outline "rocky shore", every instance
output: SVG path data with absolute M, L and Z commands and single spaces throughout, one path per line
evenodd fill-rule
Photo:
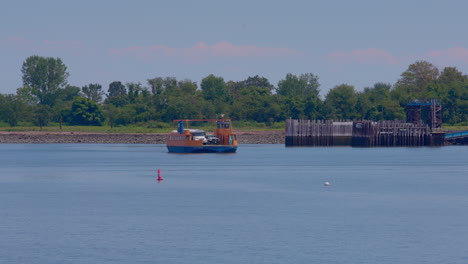
M 0 143 L 40 144 L 55 143 L 74 143 L 97 144 L 165 144 L 167 139 L 168 134 L 160 134 L 156 133 L 152 134 L 117 134 L 95 133 L 73 132 L 0 132 Z M 285 138 L 284 131 L 236 131 L 238 138 L 240 144 L 284 144 Z

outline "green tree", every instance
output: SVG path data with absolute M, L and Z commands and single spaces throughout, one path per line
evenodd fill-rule
M 361 119 L 372 120 L 387 120 L 398 114 L 391 112 L 393 113 L 388 112 L 395 110 L 391 101 L 390 90 L 391 92 L 391 85 L 384 83 L 376 83 L 373 87 L 369 88 L 370 87 L 365 88 L 362 93 L 358 93 L 357 108 L 358 115 Z M 387 106 L 392 107 L 388 110 Z
M 51 109 L 51 119 L 59 123 L 60 130 L 62 130 L 62 125 L 65 119 L 70 115 L 71 107 L 74 98 L 80 96 L 80 88 L 75 86 L 67 85 L 66 87 L 57 91 L 57 99 L 55 105 Z
M 109 105 L 105 105 L 104 108 L 103 114 L 108 125 L 112 128 L 116 126 L 117 124 L 118 110 L 119 112 L 118 108 L 111 104 L 107 104 Z
M 178 81 L 177 85 L 181 93 L 187 95 L 194 95 L 198 93 L 197 90 L 197 84 L 189 79 L 183 79 L 185 80 Z
M 57 91 L 61 88 L 65 87 L 67 83 L 67 79 L 69 75 L 67 68 L 60 58 L 42 57 L 35 55 L 29 57 L 24 61 L 21 69 L 22 73 L 23 85 L 31 88 L 32 95 L 36 96 L 40 104 L 46 104 L 52 107 L 55 102 Z
M 295 75 L 288 73 L 285 79 L 284 80 L 280 80 L 278 84 L 277 93 L 278 94 L 285 97 L 292 97 L 299 96 L 303 95 L 304 89 L 305 91 L 305 86 L 303 82 Z
M 182 97 L 173 96 L 169 97 L 169 103 L 165 113 L 165 118 L 167 122 L 169 122 L 175 119 L 195 119 L 202 118 L 200 111 L 202 99 L 201 96 L 191 95 L 187 95 Z
M 302 74 L 298 77 L 288 72 L 285 79 L 279 81 L 277 91 L 278 94 L 287 97 L 295 97 L 293 96 L 307 97 L 311 96 L 314 97 L 318 97 L 320 91 L 319 89 L 320 85 L 318 81 L 318 76 L 311 73 Z
M 298 96 L 286 97 L 282 96 L 284 97 L 281 97 L 282 105 L 283 106 L 282 110 L 287 118 L 298 119 L 305 119 L 307 118 L 305 112 L 306 107 L 305 103 L 306 103 L 305 99 Z
M 39 102 L 37 97 L 33 95 L 33 90 L 32 88 L 28 86 L 23 86 L 25 87 L 18 88 L 16 94 L 19 97 L 28 105 L 33 106 L 38 104 Z
M 71 113 L 70 111 L 71 118 L 70 123 L 73 125 L 95 125 L 100 126 L 104 120 L 104 118 L 100 107 L 97 103 L 90 99 L 82 97 L 76 97 L 73 101 L 71 108 Z
M 249 87 L 260 87 L 267 88 L 270 92 L 274 91 L 275 87 L 269 82 L 267 78 L 258 76 L 259 75 L 254 75 L 256 76 L 250 77 L 242 81 L 237 82 L 233 81 L 230 81 L 226 83 L 226 88 L 228 93 L 228 97 L 229 101 L 234 102 L 239 99 L 240 95 L 240 91 L 244 88 Z
M 401 77 L 396 84 L 396 87 L 400 87 L 407 90 L 408 94 L 415 94 L 416 98 L 421 93 L 423 93 L 429 84 L 434 81 L 439 77 L 439 71 L 437 67 L 430 63 L 426 61 L 418 61 L 413 64 L 409 65 L 407 70 L 401 74 Z
M 201 84 L 201 88 L 203 96 L 206 100 L 210 101 L 218 101 L 222 102 L 226 101 L 227 97 L 227 92 L 226 85 L 223 78 L 221 77 L 217 77 L 212 74 L 202 79 Z
M 437 80 L 438 83 L 446 84 L 457 83 L 463 83 L 468 81 L 468 76 L 459 71 L 456 67 L 445 67 L 442 71 L 438 79 Z
M 274 86 L 271 84 L 267 78 L 256 75 L 252 77 L 251 76 L 249 77 L 245 80 L 241 82 L 240 83 L 241 88 L 250 87 L 255 87 L 266 88 L 269 90 L 270 94 L 274 90 Z
M 135 83 L 131 82 L 126 84 L 128 91 L 128 98 L 130 103 L 135 103 L 135 102 L 139 96 L 148 96 L 149 94 L 146 88 L 141 85 L 143 84 L 139 83 Z
M 12 127 L 17 126 L 19 121 L 23 118 L 26 110 L 26 104 L 22 101 L 20 97 L 14 94 L 10 94 L 2 95 L 0 93 L 0 118 L 8 123 Z
M 32 94 L 32 89 L 29 87 L 25 86 L 25 87 L 18 88 L 16 94 L 17 99 L 21 101 L 24 105 L 24 111 L 22 115 L 21 116 L 21 121 L 30 122 L 34 121 L 35 111 L 35 107 L 38 103 L 38 98 L 33 95 Z
M 166 91 L 172 88 L 177 86 L 177 79 L 174 77 L 164 77 L 166 78 L 160 77 L 155 77 L 157 78 L 149 79 L 147 80 L 148 84 L 150 87 L 151 93 L 154 95 L 162 94 Z
M 442 119 L 445 123 L 455 124 L 466 121 L 466 107 L 465 107 L 468 94 L 467 95 L 468 83 L 468 77 L 461 72 L 455 67 L 445 67 L 442 71 L 437 81 L 429 85 L 427 90 L 427 98 L 434 98 L 439 100 L 443 107 L 442 114 Z
M 126 105 L 123 107 L 116 108 L 118 109 L 116 121 L 117 126 L 118 125 L 125 125 L 134 124 L 135 122 L 135 117 L 137 113 L 136 114 L 135 108 L 131 105 Z
M 75 97 L 80 96 L 80 91 L 81 89 L 79 87 L 70 85 L 67 85 L 66 87 L 57 91 L 57 99 L 61 101 L 72 101 Z
M 331 110 L 331 114 L 328 118 L 334 119 L 347 120 L 351 120 L 359 117 L 357 111 L 357 94 L 353 86 L 345 84 L 340 85 L 336 86 L 328 92 L 326 96 L 325 103 Z
M 109 84 L 109 85 L 107 97 L 110 98 L 110 97 L 126 95 L 127 93 L 126 87 L 119 81 L 115 81 Z
M 225 113 L 228 109 L 228 93 L 226 85 L 222 77 L 217 77 L 212 74 L 202 79 L 200 86 L 201 88 L 203 98 L 207 101 L 212 103 L 217 115 Z
M 204 118 L 203 106 L 206 102 L 203 98 L 201 91 L 197 90 L 197 84 L 188 79 L 178 81 L 174 84 L 176 85 L 166 86 L 163 94 L 165 102 L 164 109 L 165 110 L 163 119 L 169 122 L 175 119 L 200 118 Z
M 121 126 L 129 125 L 135 123 L 135 117 L 136 113 L 134 107 L 133 109 L 132 105 L 128 105 L 121 107 L 117 107 L 111 104 L 107 104 L 109 105 L 104 105 L 104 109 L 103 114 L 105 118 L 105 120 L 110 127 L 113 128 L 117 126 Z
M 278 82 L 277 94 L 283 97 L 282 102 L 283 110 L 287 118 L 303 119 L 307 118 L 314 119 L 319 118 L 323 115 L 321 114 L 322 102 L 319 97 L 320 87 L 317 76 L 311 73 L 301 74 L 299 77 L 288 72 L 285 79 Z
M 109 85 L 107 97 L 104 102 L 106 104 L 111 104 L 117 107 L 121 107 L 124 106 L 129 103 L 128 97 L 127 94 L 127 90 L 125 86 L 119 81 L 115 81 L 109 84 Z
M 157 78 L 147 79 L 148 86 L 149 84 L 151 91 L 153 95 L 160 94 L 162 93 L 163 89 L 163 78 L 159 77 L 155 77 Z
M 84 97 L 92 100 L 97 103 L 100 103 L 103 99 L 103 95 L 104 97 L 105 93 L 102 89 L 102 87 L 100 84 L 94 83 L 96 84 L 89 84 L 85 86 L 82 87 L 82 93 L 84 96 Z
M 233 106 L 233 110 L 231 114 L 231 117 L 242 120 L 251 120 L 259 122 L 265 122 L 276 121 L 280 113 L 279 107 L 272 99 L 270 88 L 266 87 L 248 86 L 250 87 L 245 87 L 240 90 L 240 95 L 238 100 L 234 101 Z
M 45 104 L 38 104 L 33 107 L 33 123 L 38 126 L 42 129 L 42 127 L 47 126 L 49 123 L 52 117 L 52 113 L 51 108 L 49 105 Z

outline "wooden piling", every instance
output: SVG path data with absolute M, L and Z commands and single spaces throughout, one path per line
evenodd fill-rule
M 420 123 L 415 124 L 402 121 L 346 121 L 318 120 L 296 120 L 288 119 L 286 123 L 285 141 L 287 146 L 343 146 L 366 147 L 416 146 L 442 146 L 444 143 L 444 133 L 433 133 L 428 125 Z

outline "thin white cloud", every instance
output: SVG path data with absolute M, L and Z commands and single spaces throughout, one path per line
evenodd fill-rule
M 459 47 L 452 47 L 454 48 L 449 48 L 445 50 L 433 50 L 426 53 L 425 55 L 432 60 L 443 63 L 459 63 L 468 64 L 468 50 L 467 48 Z
M 200 42 L 194 46 L 187 48 L 176 48 L 162 45 L 148 46 L 134 46 L 126 48 L 116 49 L 111 49 L 111 54 L 115 56 L 133 56 L 139 58 L 150 60 L 165 57 L 170 57 L 193 61 L 198 61 L 210 58 L 221 57 L 273 57 L 294 55 L 300 53 L 296 51 L 285 47 L 274 48 L 276 47 L 261 47 L 253 45 L 236 45 L 226 42 L 222 42 L 209 46 L 202 42 Z

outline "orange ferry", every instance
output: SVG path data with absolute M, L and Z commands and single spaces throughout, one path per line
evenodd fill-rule
M 168 139 L 167 144 L 168 152 L 173 153 L 235 153 L 238 145 L 237 136 L 232 129 L 232 123 L 230 119 L 217 119 L 213 120 L 209 119 L 188 119 L 186 120 L 174 120 L 174 122 L 178 122 L 178 129 L 171 132 Z M 205 130 L 184 128 L 184 123 L 187 123 L 191 121 L 198 121 L 215 122 L 216 126 L 214 133 L 211 135 L 206 134 Z

